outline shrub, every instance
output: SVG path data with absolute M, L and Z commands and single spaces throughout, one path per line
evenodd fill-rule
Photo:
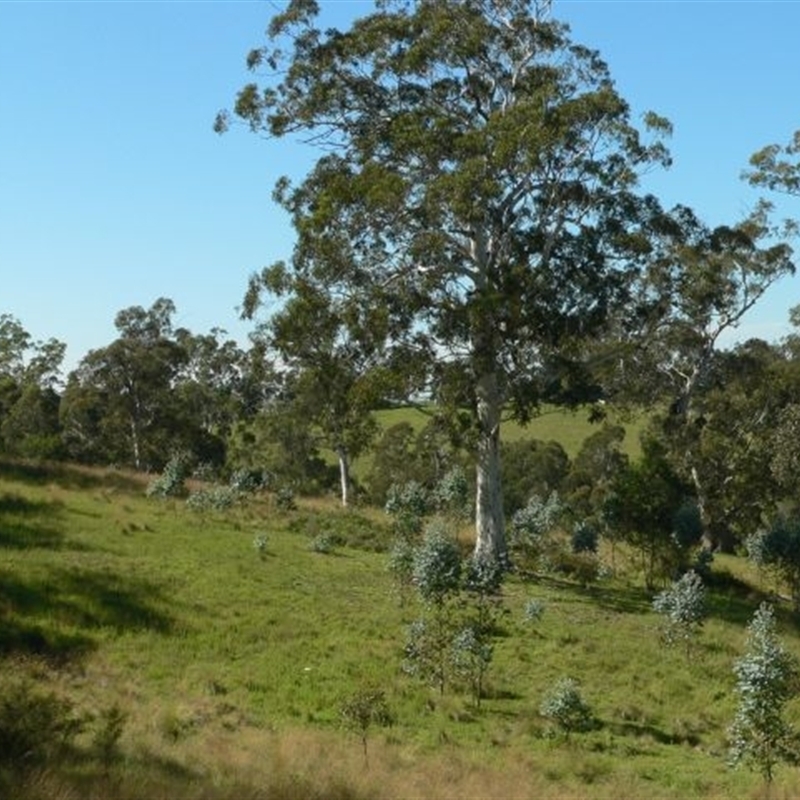
M 590 708 L 581 695 L 578 683 L 573 679 L 568 677 L 560 679 L 542 701 L 539 714 L 555 723 L 568 734 L 574 731 L 587 731 L 593 726 L 593 716 Z
M 673 575 L 688 564 L 689 546 L 696 532 L 694 525 L 697 516 L 686 499 L 692 497 L 694 489 L 677 475 L 668 460 L 663 445 L 655 440 L 644 440 L 642 460 L 620 470 L 609 485 L 610 492 L 604 499 L 602 513 L 611 535 L 625 541 L 641 553 L 647 588 L 653 588 L 658 578 Z
M 537 560 L 542 556 L 547 544 L 547 536 L 556 526 L 563 509 L 557 493 L 553 492 L 545 501 L 536 495 L 532 496 L 525 507 L 514 514 L 509 527 L 509 539 L 512 546 L 528 561 Z
M 146 493 L 147 497 L 175 497 L 183 495 L 186 491 L 185 482 L 190 473 L 189 460 L 187 456 L 183 454 L 174 455 L 167 463 L 161 475 L 151 481 L 147 488 Z
M 598 533 L 596 527 L 587 521 L 582 521 L 575 524 L 571 538 L 571 547 L 573 553 L 596 553 L 598 549 Z
M 289 487 L 284 486 L 278 489 L 275 496 L 275 504 L 278 509 L 284 511 L 292 511 L 297 509 L 297 507 L 293 490 Z
M 75 714 L 71 703 L 52 694 L 40 694 L 28 684 L 23 682 L 4 687 L 0 696 L 0 764 L 14 770 L 21 771 L 58 758 L 85 726 L 85 720 Z
M 413 581 L 424 601 L 434 605 L 442 605 L 448 595 L 458 591 L 461 573 L 461 555 L 457 543 L 445 533 L 441 525 L 435 521 L 429 524 L 422 543 L 414 552 L 413 571 Z
M 783 647 L 776 636 L 773 608 L 762 602 L 748 628 L 747 649 L 745 655 L 735 662 L 734 670 L 737 680 L 736 691 L 739 701 L 734 721 L 729 731 L 731 742 L 731 763 L 735 765 L 745 762 L 757 769 L 767 782 L 771 782 L 776 764 L 790 757 L 791 731 L 783 716 L 784 706 L 795 693 L 798 671 L 796 660 Z
M 546 442 L 538 440 L 521 440 L 514 442 L 503 442 L 501 447 L 502 452 L 501 463 L 504 505 L 510 517 L 523 507 L 532 495 L 549 496 L 552 492 L 559 491 L 570 469 L 569 457 L 560 444 L 553 441 Z
M 266 557 L 268 540 L 266 536 L 262 534 L 255 537 L 253 541 L 253 546 L 262 560 Z
M 523 618 L 528 623 L 538 623 L 541 619 L 545 610 L 546 606 L 544 601 L 537 599 L 531 599 L 527 600 L 523 609 Z
M 435 486 L 431 498 L 433 504 L 439 512 L 455 519 L 467 519 L 471 514 L 470 491 L 469 484 L 464 471 L 459 465 L 449 470 Z
M 226 486 L 217 486 L 210 489 L 197 491 L 190 494 L 186 501 L 187 508 L 193 511 L 200 512 L 205 512 L 210 510 L 217 511 L 224 511 L 230 509 L 240 498 L 240 494 L 230 487 Z
M 413 582 L 414 554 L 414 546 L 405 539 L 397 539 L 389 554 L 387 569 L 393 577 L 401 602 L 405 600 L 408 592 Z
M 257 469 L 241 468 L 233 472 L 228 485 L 235 491 L 244 494 L 254 494 L 267 486 L 267 480 L 263 470 Z
M 397 535 L 406 538 L 412 538 L 421 531 L 424 518 L 431 510 L 431 502 L 427 490 L 419 483 L 413 480 L 402 485 L 392 484 L 389 489 L 385 506 L 386 513 L 393 517 Z
M 310 549 L 314 552 L 321 554 L 328 554 L 334 551 L 335 545 L 335 538 L 327 534 L 319 534 L 313 538 L 310 545 Z
M 695 571 L 689 571 L 672 584 L 670 588 L 658 594 L 653 601 L 653 609 L 664 617 L 664 623 L 662 627 L 662 638 L 667 647 L 683 642 L 688 654 L 691 643 L 703 621 L 706 609 L 705 587 L 701 578 Z
M 425 618 L 416 619 L 408 626 L 406 642 L 403 649 L 404 655 L 402 670 L 408 674 L 430 682 L 431 684 L 439 687 L 441 693 L 443 693 L 447 675 L 445 660 L 442 656 L 448 645 L 446 637 L 442 636 L 437 637 L 435 630 Z
M 565 550 L 557 550 L 552 554 L 549 565 L 553 572 L 564 574 L 575 580 L 583 587 L 587 587 L 598 579 L 601 569 L 600 561 L 595 553 L 585 551 L 576 553 Z

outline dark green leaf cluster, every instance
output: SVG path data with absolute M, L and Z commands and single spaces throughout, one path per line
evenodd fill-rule
M 790 515 L 782 515 L 777 517 L 767 530 L 760 531 L 748 538 L 746 544 L 749 556 L 758 566 L 772 568 L 788 583 L 795 607 L 800 609 L 800 515 L 796 512 Z
M 86 721 L 75 713 L 72 704 L 52 694 L 41 694 L 26 683 L 15 683 L 4 686 L 0 695 L 0 765 L 6 768 L 22 771 L 51 762 L 62 754 L 84 727 Z
M 573 553 L 597 553 L 599 542 L 599 535 L 596 526 L 588 521 L 585 520 L 575 523 L 571 536 L 570 542 Z

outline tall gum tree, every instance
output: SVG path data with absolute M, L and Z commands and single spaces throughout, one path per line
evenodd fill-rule
M 543 401 L 580 401 L 589 376 L 582 362 L 584 345 L 601 336 L 610 319 L 625 311 L 631 325 L 643 315 L 634 286 L 652 255 L 651 230 L 664 216 L 655 198 L 637 193 L 638 175 L 655 166 L 667 166 L 670 158 L 662 140 L 671 126 L 656 114 L 645 115 L 646 140 L 631 121 L 629 107 L 616 91 L 607 68 L 596 52 L 571 42 L 567 27 L 548 17 L 549 4 L 526 0 L 453 0 L 383 1 L 344 31 L 317 27 L 318 5 L 314 0 L 293 0 L 268 26 L 268 44 L 249 53 L 247 65 L 262 77 L 239 92 L 233 111 L 255 131 L 275 138 L 296 137 L 320 149 L 320 158 L 300 184 L 280 180 L 274 196 L 290 214 L 298 237 L 288 271 L 354 308 L 381 309 L 386 351 L 394 367 L 429 376 L 415 387 L 437 393 L 436 376 L 456 376 L 472 426 L 476 461 L 476 556 L 506 560 L 498 441 L 503 413 L 526 421 Z M 229 114 L 217 117 L 216 130 L 227 128 Z

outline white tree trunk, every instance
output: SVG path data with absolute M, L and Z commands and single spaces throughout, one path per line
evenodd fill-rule
M 130 427 L 134 462 L 134 466 L 137 471 L 141 470 L 141 462 L 140 441 L 138 425 L 135 419 L 131 419 Z
M 474 554 L 476 559 L 497 560 L 504 565 L 508 561 L 500 468 L 500 432 L 501 402 L 496 373 L 492 372 L 479 377 L 476 389 L 479 436 L 477 447 L 476 490 L 476 541 Z
M 350 492 L 349 460 L 347 450 L 341 446 L 336 449 L 338 459 L 340 475 L 341 495 L 342 506 L 347 508 L 349 504 Z

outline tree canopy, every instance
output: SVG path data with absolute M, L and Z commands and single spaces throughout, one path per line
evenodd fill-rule
M 263 271 L 260 288 L 270 289 L 277 270 L 318 287 L 341 304 L 342 313 L 358 320 L 368 315 L 370 338 L 383 337 L 387 358 L 406 367 L 416 386 L 470 414 L 477 468 L 476 553 L 495 558 L 506 558 L 499 464 L 499 433 L 503 409 L 524 422 L 543 401 L 578 402 L 599 395 L 582 358 L 585 347 L 614 320 L 627 329 L 638 326 L 655 303 L 638 284 L 658 245 L 657 232 L 675 225 L 653 197 L 636 193 L 639 173 L 670 162 L 662 137 L 670 132 L 669 122 L 651 113 L 643 119 L 649 142 L 631 121 L 629 107 L 616 91 L 607 66 L 596 52 L 571 41 L 567 27 L 549 18 L 546 5 L 529 0 L 383 2 L 345 31 L 319 29 L 314 0 L 294 0 L 270 22 L 268 44 L 249 53 L 248 66 L 266 73 L 263 86 L 252 82 L 239 92 L 234 111 L 254 130 L 274 137 L 297 136 L 319 148 L 321 155 L 307 176 L 297 186 L 282 178 L 274 195 L 291 215 L 298 237 L 290 262 Z M 221 114 L 216 127 L 224 130 L 228 118 Z

